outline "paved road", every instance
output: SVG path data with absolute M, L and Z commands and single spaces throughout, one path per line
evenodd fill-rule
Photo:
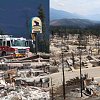
M 87 72 L 90 78 L 93 77 L 94 77 L 94 80 L 96 76 L 96 78 L 100 77 L 100 67 L 90 67 L 92 68 L 88 68 L 82 69 L 82 74 L 87 74 Z M 51 74 L 50 76 L 52 79 L 52 83 L 55 85 L 53 86 L 58 86 L 62 84 L 62 72 L 58 72 L 58 73 Z M 72 71 L 74 72 L 70 71 L 67 71 L 65 68 L 65 81 L 69 81 L 67 80 L 74 78 L 78 76 L 80 76 L 80 70 L 79 69 Z

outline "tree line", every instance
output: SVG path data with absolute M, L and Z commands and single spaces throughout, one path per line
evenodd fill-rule
M 56 35 L 60 36 L 64 35 L 67 36 L 69 34 L 76 34 L 89 35 L 94 35 L 99 36 L 100 34 L 100 24 L 94 24 L 96 25 L 89 26 L 85 28 L 73 27 L 59 26 L 50 26 L 50 32 L 52 35 Z

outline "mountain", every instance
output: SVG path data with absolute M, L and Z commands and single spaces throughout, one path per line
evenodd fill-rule
M 75 27 L 84 28 L 91 25 L 95 25 L 95 22 L 87 19 L 55 19 L 57 20 L 52 20 L 50 23 L 51 26 L 62 26 L 71 27 Z
M 99 21 L 95 22 L 97 21 L 88 20 L 93 18 L 91 18 L 88 16 L 89 17 L 85 16 L 86 17 L 82 16 L 81 16 L 77 14 L 75 14 L 68 12 L 60 10 L 55 10 L 57 9 L 50 8 L 50 21 L 51 19 L 50 24 L 52 26 L 61 26 L 72 27 L 76 28 L 74 27 L 78 28 L 76 27 L 83 28 L 84 28 L 88 26 L 94 25 Z
M 27 30 L 27 25 L 28 21 L 27 23 L 26 20 L 30 21 L 32 17 L 38 16 L 38 9 L 40 5 L 40 3 L 43 7 L 45 12 L 46 20 L 46 24 L 48 27 L 49 21 L 49 0 L 42 0 L 44 1 L 40 0 L 0 0 L 0 29 L 4 31 L 6 34 L 10 34 L 13 35 L 17 37 L 30 37 L 30 33 L 27 32 L 28 28 Z M 47 26 L 46 29 L 48 28 Z
M 91 15 L 84 16 L 87 17 L 85 18 L 96 21 L 100 21 L 100 14 L 93 14 Z
M 57 9 L 50 8 L 50 20 L 59 19 L 67 18 L 68 19 L 73 19 L 71 18 L 78 19 L 82 19 L 83 17 L 79 15 L 68 12 L 60 10 L 55 10 Z

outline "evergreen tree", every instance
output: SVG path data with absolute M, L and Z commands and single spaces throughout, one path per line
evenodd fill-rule
M 42 23 L 42 30 L 44 34 L 46 29 L 45 22 L 45 15 L 44 10 L 42 5 L 40 3 L 40 6 L 38 8 L 38 17 L 41 19 Z
M 39 45 L 41 45 L 41 49 L 40 50 L 41 52 L 45 52 L 47 48 L 47 42 L 45 38 L 46 25 L 45 24 L 45 14 L 43 6 L 40 4 L 40 6 L 38 8 L 38 17 L 41 19 L 42 23 L 42 33 L 44 34 L 40 35 L 43 37 L 40 39 L 39 40 Z

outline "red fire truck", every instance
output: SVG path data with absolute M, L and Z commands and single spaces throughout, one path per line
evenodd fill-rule
M 30 51 L 30 47 L 28 45 L 28 40 L 27 42 L 26 38 L 20 37 L 22 38 L 15 38 L 10 35 L 0 35 L 0 54 L 1 56 L 12 55 L 16 57 L 22 56 L 26 56 L 24 55 Z

